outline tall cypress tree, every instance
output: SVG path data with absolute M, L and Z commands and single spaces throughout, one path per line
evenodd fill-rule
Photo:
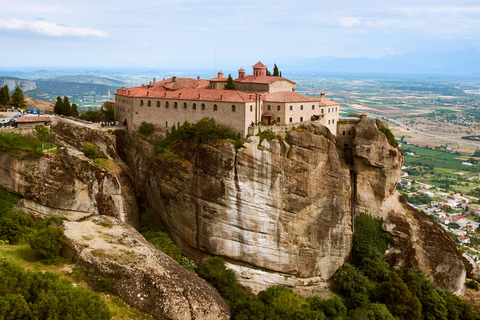
M 69 100 L 67 96 L 64 96 L 64 98 L 62 108 L 62 114 L 68 116 L 70 115 L 70 110 L 71 106 Z
M 226 84 L 224 87 L 225 90 L 235 90 L 237 89 L 232 77 L 230 73 Z
M 74 102 L 71 106 L 70 111 L 70 115 L 76 117 L 80 116 L 79 115 L 77 106 Z
M 58 114 L 62 114 L 63 108 L 63 104 L 62 100 L 60 96 L 57 96 L 57 100 L 54 107 L 54 113 Z
M 0 88 L 0 104 L 1 106 L 5 106 L 8 104 L 9 100 L 9 89 L 7 85 L 4 85 L 6 86 Z
M 18 85 L 15 89 L 14 93 L 12 95 L 12 101 L 13 105 L 17 106 L 18 108 L 26 106 L 25 105 L 25 97 L 22 90 Z
M 276 64 L 274 64 L 273 76 L 279 76 L 279 70 Z

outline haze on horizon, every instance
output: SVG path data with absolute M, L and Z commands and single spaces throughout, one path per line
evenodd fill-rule
M 355 58 L 359 57 L 372 58 L 410 53 L 424 53 L 454 50 L 467 50 L 478 51 L 480 28 L 480 3 L 471 0 L 445 1 L 426 0 L 378 1 L 330 0 L 317 3 L 305 0 L 293 1 L 278 0 L 273 4 L 264 0 L 248 0 L 233 3 L 215 0 L 183 0 L 99 1 L 18 0 L 14 1 L 2 1 L 0 16 L 0 40 L 4 47 L 0 56 L 0 66 L 117 67 L 149 67 L 156 68 L 188 65 L 201 67 L 210 66 L 216 55 L 218 60 L 246 62 L 273 61 L 278 58 L 307 58 L 324 57 Z

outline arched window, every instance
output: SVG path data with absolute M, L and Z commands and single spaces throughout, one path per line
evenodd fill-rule
M 213 111 L 217 111 L 217 106 L 218 105 L 214 104 L 213 109 Z
M 289 108 L 291 109 L 289 110 L 293 110 L 293 106 L 291 104 Z
M 202 103 L 201 108 L 201 110 L 205 110 L 205 108 L 206 108 L 204 103 Z
M 152 101 L 148 100 L 147 105 L 149 107 L 151 107 L 151 102 Z
M 176 102 L 174 102 L 174 108 L 178 108 L 178 103 Z
M 193 103 L 192 108 L 194 110 L 196 110 L 196 103 Z
M 315 105 L 312 105 L 312 110 L 316 109 L 315 108 Z
M 301 105 L 300 108 L 300 110 L 303 110 L 303 105 Z
M 252 113 L 253 110 L 253 106 L 251 104 L 250 106 L 250 110 Z
M 290 124 L 291 123 L 293 122 L 293 118 L 291 116 L 289 119 Z
M 143 100 L 140 100 L 140 106 L 143 106 L 144 104 Z
M 232 105 L 232 112 L 236 112 L 236 106 L 234 105 Z
M 330 108 L 328 108 L 328 113 L 330 113 Z
M 169 103 L 167 100 L 165 103 L 165 108 L 169 108 Z
M 335 112 L 337 112 L 337 107 L 335 107 Z
M 345 135 L 345 133 L 347 132 L 343 131 L 343 135 Z
M 321 114 L 324 114 L 324 109 L 322 107 L 321 112 Z
M 160 101 L 157 101 L 157 102 L 156 106 L 159 107 L 160 107 Z
M 280 117 L 277 117 L 277 123 L 280 123 Z
M 188 103 L 184 102 L 183 107 L 185 109 L 187 109 L 187 104 Z
M 268 105 L 267 109 L 270 111 L 271 109 L 271 105 Z
M 303 117 L 300 117 L 300 122 L 303 122 Z

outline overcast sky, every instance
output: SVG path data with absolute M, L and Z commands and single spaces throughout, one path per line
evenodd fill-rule
M 393 54 L 463 49 L 478 49 L 480 36 L 480 2 L 465 0 L 448 1 L 430 0 L 392 0 L 329 0 L 325 1 L 287 0 L 266 1 L 262 0 L 222 1 L 178 0 L 101 0 L 63 1 L 51 0 L 0 0 L 0 66 L 150 66 L 159 68 L 184 62 L 201 64 L 213 60 L 216 52 L 218 60 L 256 61 L 273 59 L 277 57 L 377 57 Z

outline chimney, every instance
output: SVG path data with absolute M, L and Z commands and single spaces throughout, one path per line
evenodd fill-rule
M 322 99 L 325 98 L 325 93 L 321 93 L 321 97 Z
M 200 80 L 200 76 L 197 76 L 197 80 Z
M 183 97 L 182 96 L 182 92 L 179 92 L 179 98 Z
M 118 88 L 117 91 L 117 93 L 120 93 L 120 88 Z
M 149 95 L 149 91 L 147 89 L 147 98 Z
M 201 98 L 201 94 L 199 93 L 198 95 L 198 99 L 200 99 Z
M 221 95 L 220 100 L 223 100 L 223 95 Z
M 295 92 L 295 88 L 292 88 L 292 92 Z
M 177 81 L 177 77 L 175 76 L 172 77 L 172 82 L 176 83 Z
M 122 89 L 124 89 L 124 86 L 122 86 Z
M 153 83 L 156 83 L 156 78 L 153 78 Z
M 128 90 L 128 95 L 131 95 L 131 90 Z
M 218 71 L 218 78 L 224 78 L 224 74 L 221 70 L 219 73 Z
M 167 95 L 166 91 L 164 94 L 165 98 Z
M 250 100 L 252 100 L 252 94 L 250 94 Z
M 149 84 L 150 86 L 152 83 L 152 81 L 150 81 Z
M 361 113 L 360 118 L 367 118 L 367 114 L 362 114 Z

